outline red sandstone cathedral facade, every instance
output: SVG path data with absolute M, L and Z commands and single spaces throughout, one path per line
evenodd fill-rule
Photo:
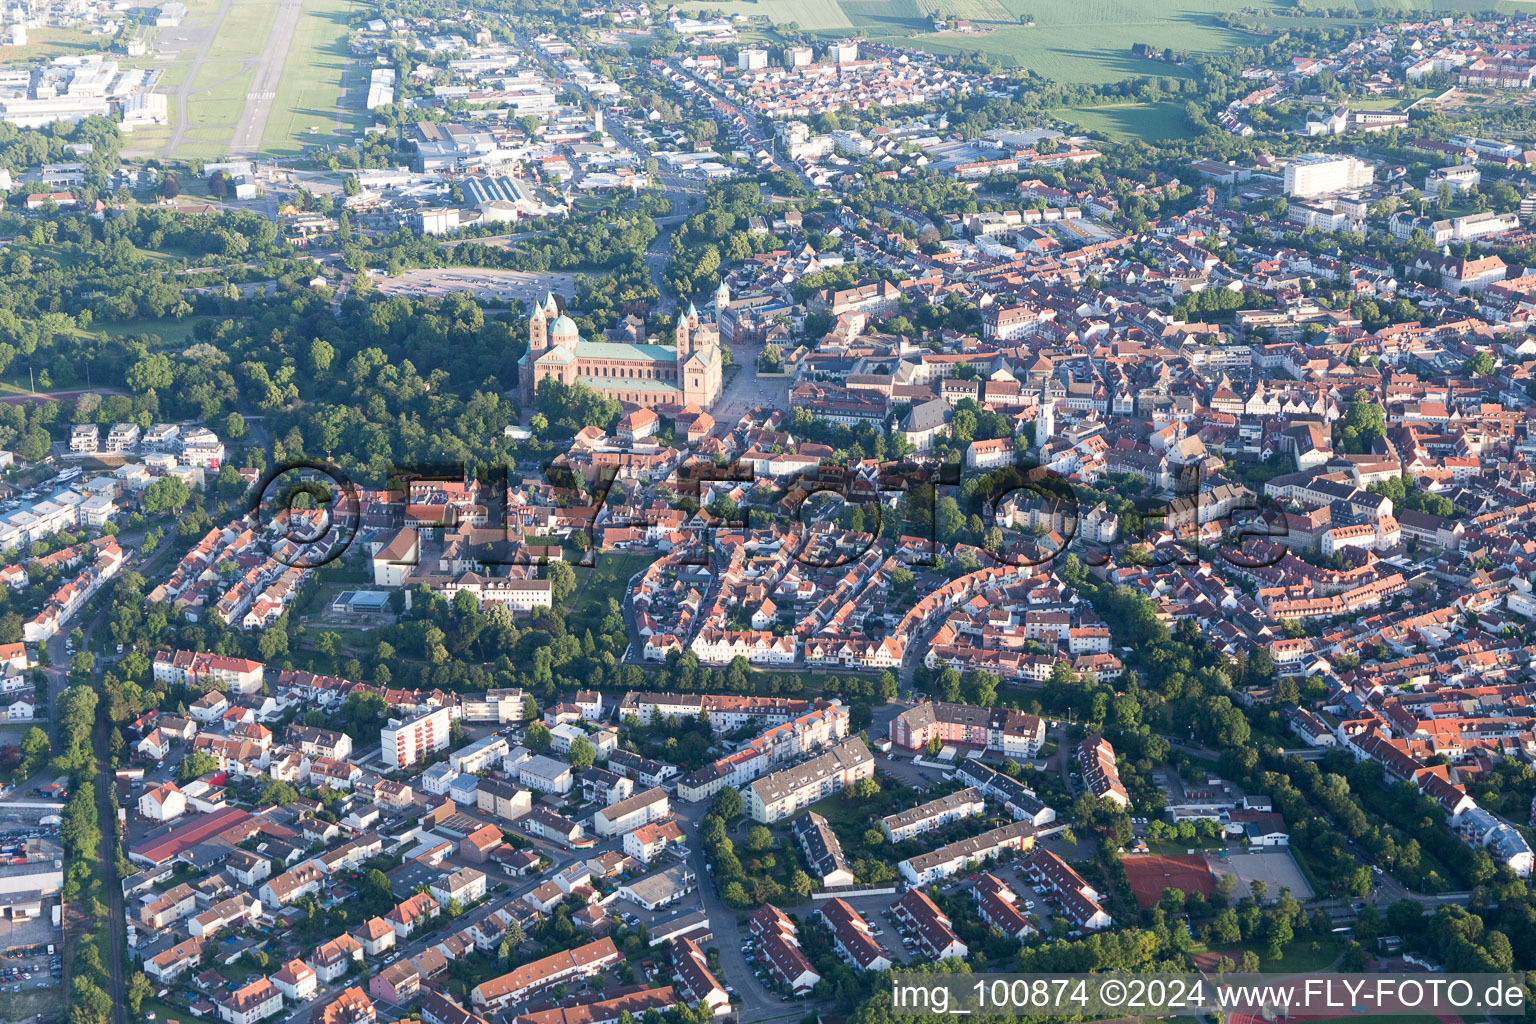
M 675 347 L 642 342 L 583 341 L 573 320 L 559 312 L 552 294 L 530 314 L 529 349 L 519 364 L 524 407 L 531 407 L 540 381 L 552 377 L 567 385 L 580 383 L 624 404 L 674 415 L 690 404 L 706 410 L 719 399 L 722 387 L 722 363 L 717 326 L 702 320 L 692 303 L 677 325 Z

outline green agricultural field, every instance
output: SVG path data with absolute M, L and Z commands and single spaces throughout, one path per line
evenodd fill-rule
M 688 3 L 690 9 L 769 18 L 775 24 L 794 22 L 803 30 L 829 37 L 844 33 L 851 27 L 872 40 L 919 47 L 937 53 L 985 52 L 1051 79 L 1069 83 L 1105 83 L 1143 74 L 1182 78 L 1186 73 L 1176 66 L 1132 57 L 1131 46 L 1137 43 L 1208 53 L 1254 42 L 1254 36 L 1218 25 L 1216 15 L 1252 7 L 1261 15 L 1295 9 L 1276 0 L 1184 0 L 1171 6 L 1150 0 L 904 0 L 771 0 Z M 970 20 L 972 31 L 935 33 L 932 24 L 937 16 Z
M 1150 142 L 1187 138 L 1191 136 L 1184 123 L 1183 108 L 1173 101 L 1153 104 L 1135 103 L 1060 109 L 1052 111 L 1053 116 L 1076 125 L 1085 131 L 1101 133 L 1116 141 L 1134 139 Z
M 718 12 L 726 16 L 766 17 L 777 26 L 793 22 L 806 31 L 848 29 L 852 25 L 835 0 L 726 0 L 722 2 L 706 2 L 683 3 L 685 10 L 696 13 L 700 11 Z
M 1195 51 L 1218 51 L 1253 41 L 1251 36 L 1224 28 L 1216 22 L 1215 15 L 1244 7 L 1242 0 L 1190 0 L 1170 6 L 1147 0 L 1083 0 L 1079 2 L 1016 0 L 910 0 L 925 8 L 922 18 L 907 23 L 902 34 L 916 33 L 914 45 L 937 52 L 982 51 L 1056 81 L 1076 83 L 1104 83 L 1139 75 L 1182 76 L 1178 66 L 1133 57 L 1131 47 L 1137 43 Z M 935 12 L 971 20 L 972 33 L 932 33 L 930 20 Z M 883 30 L 854 17 L 855 25 L 866 28 L 872 38 L 886 37 Z M 1259 10 L 1274 9 L 1274 3 L 1262 3 Z M 845 10 L 856 0 L 844 0 Z M 1020 23 L 1032 18 L 1034 25 Z
M 305 0 L 288 55 L 282 82 L 264 132 L 263 154 L 280 157 L 297 155 L 305 147 L 351 140 L 351 134 L 361 127 L 365 113 L 361 108 L 367 93 L 367 69 L 353 61 L 347 49 L 348 17 L 354 0 Z M 343 97 L 343 76 L 348 77 Z

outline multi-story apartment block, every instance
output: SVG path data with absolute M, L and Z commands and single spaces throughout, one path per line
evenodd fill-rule
M 985 809 L 985 799 L 981 791 L 971 787 L 935 799 L 924 804 L 881 818 L 882 828 L 890 842 L 896 843 L 964 818 L 982 814 Z
M 995 751 L 1008 757 L 1032 758 L 1036 756 L 1044 742 L 1045 732 L 1044 721 L 1037 716 L 1013 709 L 991 709 L 944 702 L 924 702 L 900 714 L 891 723 L 888 736 L 894 744 L 907 750 L 919 750 L 935 739 L 944 744 L 954 744 Z
M 1111 744 L 1101 736 L 1095 735 L 1084 740 L 1076 752 L 1084 783 L 1095 796 L 1112 801 L 1123 808 L 1130 807 L 1130 798 L 1118 774 L 1115 752 Z
M 751 816 L 757 821 L 767 823 L 779 821 L 808 805 L 874 774 L 874 760 L 861 738 L 851 738 L 809 761 L 779 771 L 752 783 L 749 791 Z
M 707 712 L 712 730 L 717 734 L 730 732 L 749 724 L 767 726 L 781 724 L 812 710 L 818 702 L 810 700 L 713 694 L 678 694 L 636 691 L 630 691 L 622 699 L 619 708 L 620 720 L 632 714 L 642 725 L 649 725 L 659 717 L 696 717 Z
M 138 444 L 141 433 L 140 429 L 136 424 L 128 423 L 118 423 L 111 428 L 106 438 L 105 451 L 111 454 L 119 454 L 131 451 Z
M 836 835 L 822 816 L 814 812 L 808 812 L 794 822 L 792 829 L 805 855 L 812 875 L 824 886 L 853 885 L 855 877 L 846 859 Z
M 98 450 L 100 437 L 99 428 L 94 424 L 83 424 L 72 426 L 71 431 L 69 449 L 72 453 L 83 454 L 93 453 Z
M 151 665 L 155 681 L 196 686 L 211 681 L 221 683 L 228 692 L 239 694 L 254 693 L 261 690 L 265 668 L 261 662 L 215 654 L 178 650 L 156 652 Z
M 461 716 L 465 722 L 488 722 L 503 724 L 524 721 L 527 693 L 519 688 L 497 688 L 480 693 L 466 694 L 461 697 Z
M 1024 869 L 1032 880 L 1052 890 L 1059 897 L 1062 912 L 1076 927 L 1086 930 L 1096 930 L 1110 927 L 1114 921 L 1099 905 L 1100 895 L 1081 876 L 1056 854 L 1042 849 L 1034 853 L 1024 864 Z
M 620 960 L 620 954 L 611 938 L 603 938 L 585 945 L 524 964 L 513 971 L 477 985 L 470 993 L 472 1004 L 477 1011 L 498 1013 L 515 1003 L 523 1001 L 531 994 L 572 979 L 593 976 Z
M 924 885 L 955 874 L 987 859 L 1010 851 L 1027 852 L 1033 849 L 1037 830 L 1030 822 L 1019 821 L 902 861 L 897 865 L 903 876 L 915 885 Z
M 450 713 L 448 708 L 442 707 L 423 711 L 405 720 L 391 719 L 381 730 L 382 755 L 386 763 L 397 769 L 408 767 L 448 748 L 450 740 Z
M 601 837 L 620 835 L 667 816 L 670 809 L 668 796 L 664 789 L 652 788 L 597 811 L 593 817 L 594 832 Z

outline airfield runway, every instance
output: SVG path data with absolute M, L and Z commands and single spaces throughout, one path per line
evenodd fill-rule
M 261 51 L 257 71 L 240 116 L 231 145 L 231 154 L 238 156 L 255 156 L 259 152 L 267 123 L 281 81 L 287 54 L 297 27 L 302 7 L 301 0 L 285 0 L 280 5 L 266 45 Z

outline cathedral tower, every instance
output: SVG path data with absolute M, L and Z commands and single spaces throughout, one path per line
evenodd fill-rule
M 679 318 L 675 331 L 676 351 L 676 359 L 680 367 L 687 361 L 693 350 L 693 336 L 698 326 L 698 315 L 695 307 L 691 301 L 689 307 Z
M 549 348 L 548 321 L 548 309 L 554 305 L 553 294 L 548 294 L 544 304 L 535 305 L 529 319 L 529 336 L 528 349 L 523 361 L 520 372 L 520 382 L 523 406 L 530 409 L 536 395 L 536 360 Z

